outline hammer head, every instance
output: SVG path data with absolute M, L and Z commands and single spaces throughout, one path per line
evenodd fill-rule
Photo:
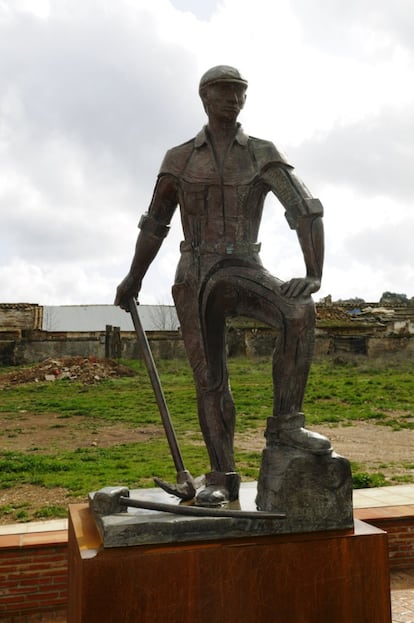
M 128 507 L 120 501 L 121 496 L 124 497 L 129 497 L 129 488 L 120 486 L 114 487 L 107 486 L 89 495 L 89 499 L 90 507 L 93 513 L 103 516 L 124 512 L 127 512 Z

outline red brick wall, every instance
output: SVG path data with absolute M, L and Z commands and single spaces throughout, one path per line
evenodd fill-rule
M 398 570 L 410 568 L 414 568 L 414 505 L 355 509 L 354 516 L 387 532 L 389 552 L 390 570 Z
M 28 547 L 26 546 L 15 548 L 1 547 L 0 552 L 0 622 L 5 623 L 25 623 L 47 621 L 65 621 L 65 614 L 68 596 L 67 589 L 67 542 L 55 544 L 52 538 L 52 543 Z M 42 533 L 44 539 L 48 533 Z M 1 536 L 0 541 L 6 538 Z
M 389 520 L 379 521 L 377 519 L 375 525 L 388 533 L 390 568 L 392 570 L 414 568 L 414 523 L 413 519 L 409 520 L 394 521 Z

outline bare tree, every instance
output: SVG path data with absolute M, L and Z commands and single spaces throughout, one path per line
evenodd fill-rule
M 164 331 L 176 331 L 179 327 L 179 323 L 175 307 L 172 305 L 166 305 L 161 303 L 152 306 L 149 311 L 149 315 L 154 326 L 155 330 Z

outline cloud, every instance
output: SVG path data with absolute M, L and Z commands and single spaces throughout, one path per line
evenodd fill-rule
M 70 0 L 4 0 L 0 4 L 0 200 L 2 219 L 0 247 L 0 286 L 5 302 L 28 300 L 48 304 L 112 302 L 115 286 L 127 272 L 133 251 L 139 216 L 148 206 L 159 167 L 165 150 L 192 137 L 206 120 L 197 93 L 198 78 L 210 66 L 224 62 L 238 66 L 249 80 L 248 100 L 241 119 L 248 133 L 274 141 L 287 154 L 310 189 L 321 198 L 326 208 L 327 256 L 324 291 L 342 298 L 353 295 L 356 284 L 370 292 L 363 298 L 373 298 L 388 289 L 406 288 L 411 258 L 406 237 L 397 237 L 398 227 L 412 232 L 410 164 L 413 158 L 413 9 L 410 0 L 343 1 L 267 0 L 211 0 L 201 3 L 196 0 Z M 303 261 L 295 235 L 287 228 L 280 205 L 268 200 L 261 230 L 264 263 L 282 279 L 303 271 Z M 143 302 L 168 302 L 181 235 L 178 213 L 171 233 L 144 281 Z M 378 273 L 379 247 L 390 248 L 398 240 L 401 270 Z M 370 244 L 374 253 L 357 252 Z
M 345 3 L 340 0 L 316 0 L 310 3 L 305 0 L 291 0 L 290 4 L 297 18 L 302 24 L 305 40 L 310 42 L 313 47 L 338 56 L 344 54 L 353 56 L 358 59 L 388 55 L 393 47 L 400 45 L 413 49 L 413 20 L 411 0 L 396 0 L 392 2 L 388 0 L 349 0 Z
M 18 12 L 4 30 L 0 43 L 0 68 L 4 76 L 5 98 L 14 98 L 14 109 L 18 106 L 20 113 L 16 119 L 4 120 L 12 132 L 18 123 L 20 135 L 25 125 L 34 146 L 52 136 L 63 135 L 91 152 L 106 153 L 121 167 L 132 172 L 132 164 L 145 174 L 149 158 L 145 154 L 151 155 L 156 144 L 163 140 L 167 146 L 176 139 L 174 132 L 175 124 L 181 125 L 191 117 L 191 111 L 185 108 L 183 94 L 193 91 L 196 74 L 195 66 L 185 49 L 178 45 L 160 40 L 154 16 L 145 10 L 127 11 L 127 3 L 87 2 L 81 11 L 79 3 L 68 4 L 73 8 L 63 17 L 55 3 L 50 16 L 46 21 L 28 17 Z M 166 113 L 166 107 L 175 123 L 171 123 Z M 23 43 L 20 47 L 13 44 L 18 40 Z
M 414 186 L 412 180 L 412 163 L 414 159 L 414 107 L 410 104 L 382 110 L 379 114 L 370 116 L 352 124 L 335 126 L 331 131 L 315 137 L 312 141 L 308 140 L 296 149 L 297 158 L 305 164 L 307 171 L 319 182 L 350 186 L 364 194 L 372 196 L 379 195 L 402 200 L 412 199 L 414 195 Z
M 0 73 L 2 77 L 0 104 L 0 161 L 3 173 L 0 191 L 3 236 L 7 234 L 0 251 L 0 258 L 11 269 L 3 273 L 3 297 L 7 293 L 6 281 L 14 275 L 12 268 L 18 266 L 16 274 L 24 292 L 31 291 L 29 280 L 36 283 L 36 299 L 48 297 L 56 276 L 55 265 L 70 264 L 75 275 L 79 267 L 100 264 L 104 275 L 107 254 L 115 261 L 125 265 L 126 244 L 131 255 L 139 216 L 147 207 L 163 152 L 171 145 L 190 136 L 190 127 L 198 124 L 198 114 L 194 107 L 184 105 L 190 89 L 197 96 L 194 62 L 185 50 L 175 43 L 160 40 L 155 16 L 145 8 L 132 10 L 127 3 L 89 2 L 82 5 L 52 3 L 46 20 L 22 10 L 13 10 L 2 25 L 0 41 Z M 19 299 L 27 297 L 12 287 L 8 291 Z M 76 301 L 79 293 L 72 280 L 71 290 Z M 56 283 L 56 301 L 61 294 L 60 284 Z M 94 287 L 84 290 L 86 295 L 93 296 Z M 26 278 L 21 263 L 21 259 L 27 262 Z M 114 279 L 121 279 L 121 271 Z
M 187 11 L 192 13 L 198 18 L 202 20 L 208 21 L 211 17 L 217 10 L 219 2 L 219 0 L 204 0 L 201 2 L 195 2 L 192 0 L 171 0 L 171 4 L 180 11 Z
M 412 236 L 413 230 L 411 227 L 407 228 L 401 223 L 376 226 L 376 224 L 355 234 L 344 241 L 344 245 L 348 250 L 349 255 L 355 258 L 358 262 L 362 263 L 367 260 L 367 254 L 371 263 L 375 264 L 389 273 L 394 273 L 396 278 L 399 273 L 409 271 L 413 279 L 414 276 L 414 264 L 411 260 L 410 255 L 406 252 L 412 247 Z

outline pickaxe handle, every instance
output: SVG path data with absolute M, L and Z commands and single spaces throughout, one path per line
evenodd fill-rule
M 128 496 L 119 496 L 120 509 L 127 507 L 132 507 L 189 516 L 208 517 L 217 517 L 262 520 L 286 519 L 286 513 L 274 512 L 230 509 L 216 508 L 187 505 L 163 503 L 155 501 L 131 498 Z
M 137 303 L 133 297 L 129 301 L 129 309 L 140 346 L 142 354 L 150 379 L 154 392 L 165 432 L 172 456 L 177 473 L 177 482 L 185 482 L 191 478 L 189 472 L 185 469 L 183 459 L 180 451 L 170 415 L 150 347 L 139 316 Z

